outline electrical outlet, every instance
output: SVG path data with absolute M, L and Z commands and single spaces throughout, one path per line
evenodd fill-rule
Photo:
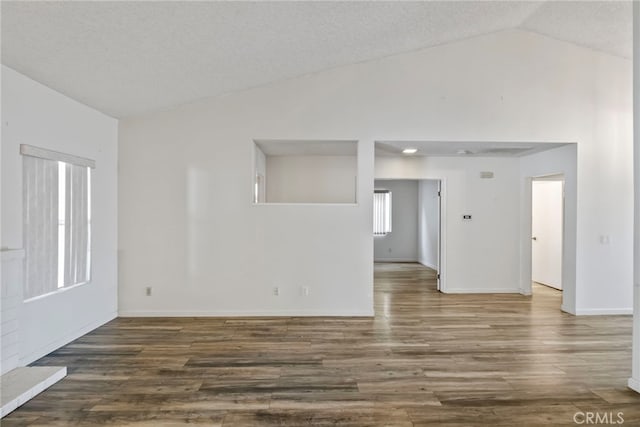
M 279 296 L 280 293 L 279 288 L 279 286 L 278 288 L 277 286 L 273 288 L 273 295 L 275 296 Z
M 309 296 L 309 292 L 310 290 L 308 286 L 302 286 L 300 290 L 302 296 Z
M 152 294 L 152 287 L 149 286 L 148 288 L 147 286 L 145 290 L 146 296 L 151 296 Z

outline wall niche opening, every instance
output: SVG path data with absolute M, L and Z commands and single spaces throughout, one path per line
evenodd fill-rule
M 357 200 L 357 141 L 349 140 L 254 140 L 254 163 L 253 200 L 254 204 L 275 203 L 300 204 L 355 204 Z

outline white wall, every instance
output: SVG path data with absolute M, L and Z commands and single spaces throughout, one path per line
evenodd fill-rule
M 115 317 L 117 310 L 117 121 L 66 97 L 3 66 L 2 71 L 2 226 L 1 247 L 22 248 L 22 159 L 19 153 L 19 144 L 29 144 L 96 160 L 96 168 L 93 174 L 92 280 L 89 284 L 76 287 L 39 299 L 21 305 L 19 319 L 20 345 L 20 362 L 25 365 Z
M 622 301 L 617 301 L 617 297 L 606 292 L 606 288 L 599 286 L 594 289 L 586 287 L 587 283 L 577 281 L 578 216 L 578 167 L 577 145 L 573 144 L 520 158 L 520 176 L 519 181 L 521 198 L 520 199 L 521 212 L 520 231 L 520 288 L 522 293 L 531 294 L 532 266 L 532 253 L 531 249 L 532 225 L 531 219 L 532 203 L 531 178 L 562 174 L 564 178 L 564 212 L 562 284 L 563 288 L 562 303 L 562 310 L 575 314 L 624 313 L 627 309 Z M 611 305 L 595 304 L 591 307 L 576 307 L 576 295 L 580 291 L 599 292 Z M 607 258 L 601 265 L 609 266 L 616 261 Z M 599 245 L 599 239 L 594 236 L 592 245 Z M 620 288 L 625 288 L 620 283 Z
M 1 293 L 0 302 L 0 330 L 1 334 L 0 355 L 0 375 L 20 366 L 20 343 L 21 345 L 19 322 L 20 313 L 23 302 L 23 290 L 24 250 L 19 249 L 17 250 L 2 250 L 1 255 L 1 278 L 0 289 Z
M 635 141 L 634 145 L 635 197 L 635 218 L 634 245 L 635 249 L 634 264 L 634 321 L 633 335 L 632 378 L 629 379 L 629 386 L 640 393 L 640 55 L 635 54 L 634 57 L 634 74 L 633 78 L 634 84 L 634 135 Z M 635 1 L 633 5 L 634 35 L 634 52 L 640 51 L 640 3 Z
M 302 155 L 280 156 L 267 155 L 266 160 L 266 203 L 356 203 L 356 196 L 357 156 Z
M 421 180 L 419 183 L 419 197 L 418 230 L 419 239 L 418 246 L 418 261 L 422 264 L 435 270 L 438 270 L 438 256 L 439 210 L 438 181 L 432 180 Z
M 375 180 L 375 189 L 383 189 L 390 190 L 392 194 L 392 232 L 386 235 L 374 237 L 374 261 L 416 262 L 418 258 L 418 182 L 405 180 L 389 180 L 385 181 Z
M 267 313 L 363 314 L 372 312 L 372 283 L 373 239 L 371 235 L 374 140 L 507 141 L 578 142 L 577 240 L 575 301 L 580 309 L 631 309 L 632 202 L 631 61 L 526 32 L 506 31 L 410 53 L 334 69 L 120 122 L 120 306 L 122 314 Z M 447 206 L 456 222 L 447 233 L 459 250 L 446 268 L 452 290 L 464 291 L 519 290 L 521 239 L 507 239 L 520 231 L 519 206 L 505 203 L 509 193 L 520 194 L 518 166 L 496 159 L 496 180 L 478 182 L 465 171 L 443 163 L 439 170 L 450 173 L 449 183 L 465 194 Z M 253 181 L 252 149 L 254 139 L 358 140 L 358 206 L 253 206 L 246 194 Z M 514 222 L 493 216 L 492 199 L 513 213 Z M 599 264 L 602 249 L 597 237 L 604 232 L 611 236 L 610 254 Z M 473 209 L 474 221 L 462 225 L 459 215 Z M 312 287 L 310 297 L 299 297 L 300 283 Z M 279 298 L 270 294 L 275 282 L 285 291 Z M 153 285 L 154 295 L 146 298 L 143 287 Z M 424 172 L 410 178 L 431 178 Z M 503 180 L 501 173 L 514 176 L 512 180 Z M 478 194 L 470 190 L 486 185 Z M 472 265 L 465 261 L 479 257 Z
M 419 157 L 413 158 L 379 158 L 375 161 L 375 178 L 438 179 L 443 180 L 444 232 L 446 243 L 443 248 L 443 292 L 449 293 L 472 292 L 518 292 L 518 233 L 519 215 L 518 158 Z M 480 179 L 480 171 L 494 171 L 494 179 Z M 465 221 L 461 218 L 466 214 L 472 215 L 471 221 Z

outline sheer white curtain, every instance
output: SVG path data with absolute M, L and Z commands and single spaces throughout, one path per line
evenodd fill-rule
M 49 293 L 61 288 L 90 281 L 91 211 L 91 170 L 96 164 L 91 160 L 22 144 L 24 191 L 24 229 L 26 258 L 25 271 L 25 300 Z
M 63 286 L 69 286 L 75 284 L 86 282 L 90 279 L 87 265 L 90 240 L 89 203 L 89 168 L 81 166 L 62 163 L 66 169 L 66 191 L 65 228 L 64 281 Z
M 24 295 L 26 299 L 52 292 L 57 289 L 58 249 L 58 162 L 35 157 L 25 156 L 23 162 L 24 208 L 24 244 L 26 256 L 25 261 L 25 291 Z
M 391 192 L 387 190 L 375 190 L 373 201 L 373 221 L 374 235 L 384 235 L 391 232 Z

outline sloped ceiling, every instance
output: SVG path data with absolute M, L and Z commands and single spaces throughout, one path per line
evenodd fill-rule
M 121 118 L 167 108 L 199 99 L 257 86 L 309 73 L 507 29 L 521 28 L 623 57 L 631 57 L 631 2 L 450 1 L 401 2 L 40 2 L 2 1 L 2 63 L 54 89 L 112 116 Z

